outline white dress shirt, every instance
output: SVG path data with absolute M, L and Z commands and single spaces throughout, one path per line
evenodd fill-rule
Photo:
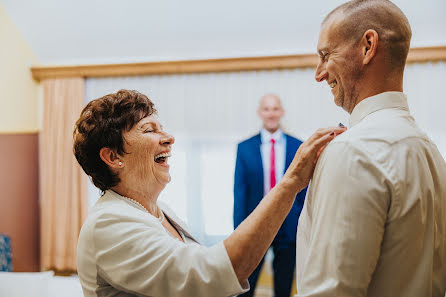
M 446 289 L 446 163 L 435 145 L 417 126 L 409 111 L 405 95 L 399 92 L 386 92 L 363 100 L 354 109 L 350 118 L 350 129 L 332 141 L 320 156 L 299 221 L 297 241 L 297 290 L 300 297 L 366 296 L 371 297 L 444 297 Z
M 270 181 L 270 171 L 271 165 L 270 155 L 272 146 L 271 139 L 275 139 L 275 169 L 276 185 L 280 181 L 284 174 L 285 163 L 286 145 L 286 137 L 283 132 L 279 129 L 273 133 L 271 133 L 265 129 L 261 129 L 260 133 L 261 139 L 261 148 L 260 146 L 262 160 L 264 179 L 264 196 L 271 190 Z
M 102 196 L 91 210 L 81 230 L 77 251 L 77 259 L 78 273 L 85 297 L 99 296 L 103 297 L 112 296 L 190 297 L 233 296 L 247 291 L 249 287 L 247 281 L 242 288 L 238 280 L 224 246 L 223 242 L 211 247 L 200 246 L 186 230 L 182 222 L 165 206 L 160 205 L 167 218 L 180 233 L 185 241 L 184 243 L 171 235 L 162 225 L 158 219 L 148 213 L 140 206 L 110 190 Z

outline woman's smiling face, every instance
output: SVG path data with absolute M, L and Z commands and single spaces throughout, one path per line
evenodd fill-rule
M 164 187 L 170 180 L 169 166 L 167 161 L 171 154 L 171 147 L 175 140 L 173 136 L 163 131 L 162 127 L 156 116 L 153 114 L 142 119 L 128 131 L 123 131 L 124 149 L 125 153 L 120 157 L 124 165 L 119 174 L 121 181 L 138 188 L 145 187 L 156 184 L 160 185 Z

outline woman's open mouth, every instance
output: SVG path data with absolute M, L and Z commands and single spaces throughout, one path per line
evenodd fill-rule
M 155 162 L 161 165 L 167 165 L 167 161 L 170 156 L 171 158 L 171 153 L 169 152 L 163 152 L 165 153 L 161 153 L 155 156 L 154 159 Z

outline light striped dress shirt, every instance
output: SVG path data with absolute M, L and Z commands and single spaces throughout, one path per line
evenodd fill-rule
M 363 100 L 354 109 L 350 118 L 350 128 L 330 143 L 322 154 L 317 165 L 299 222 L 297 241 L 297 288 L 299 297 L 367 296 L 372 297 L 444 297 L 446 289 L 446 163 L 435 145 L 419 128 L 410 114 L 405 95 L 398 92 L 386 92 Z

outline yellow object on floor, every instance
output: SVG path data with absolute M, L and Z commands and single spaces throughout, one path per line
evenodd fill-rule
M 272 271 L 271 262 L 265 261 L 265 262 L 260 273 L 258 281 L 256 288 L 255 297 L 272 297 L 273 295 L 273 276 Z M 297 294 L 295 277 L 293 277 L 293 284 L 291 293 L 291 297 L 292 297 L 296 294 Z

